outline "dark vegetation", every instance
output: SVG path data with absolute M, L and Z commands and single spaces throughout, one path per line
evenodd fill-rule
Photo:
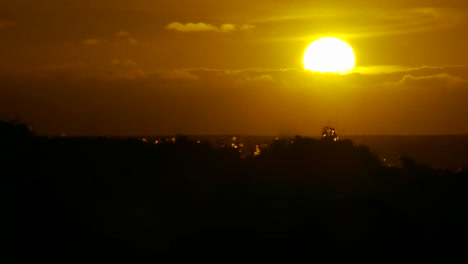
M 156 144 L 133 139 L 37 137 L 24 124 L 0 122 L 2 183 L 4 227 L 10 260 L 27 263 L 83 263 L 123 261 L 130 263 L 143 263 L 167 259 L 211 262 L 266 261 L 308 262 L 329 263 L 354 260 L 378 263 L 424 262 L 453 263 L 468 263 L 468 247 L 468 171 L 431 170 L 408 158 L 402 158 L 404 168 L 386 167 L 366 146 L 354 146 L 352 142 L 337 140 L 335 133 L 325 133 L 322 140 L 304 138 L 280 139 L 261 147 L 259 154 L 243 157 L 236 147 L 229 146 L 216 148 L 205 142 L 191 141 L 183 136 Z

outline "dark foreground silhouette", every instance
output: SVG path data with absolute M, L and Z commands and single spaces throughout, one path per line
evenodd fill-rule
M 391 263 L 413 262 L 468 263 L 468 169 L 456 172 L 429 169 L 403 157 L 404 168 L 387 167 L 364 146 L 354 146 L 351 141 L 342 141 L 326 136 L 321 140 L 304 138 L 280 139 L 258 148 L 256 154 L 245 157 L 235 145 L 216 148 L 207 143 L 180 137 L 156 144 L 134 139 L 80 138 L 48 138 L 34 136 L 24 124 L 0 122 L 0 141 L 3 158 L 1 164 L 4 226 L 4 239 L 8 244 L 6 257 L 13 261 L 28 263 L 85 263 L 123 261 L 130 263 L 178 262 L 182 260 L 211 262 L 272 261 L 332 263 L 355 260 L 362 262 Z

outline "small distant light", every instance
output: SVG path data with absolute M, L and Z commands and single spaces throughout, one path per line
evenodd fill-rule
M 155 140 L 155 144 L 159 144 L 160 142 L 160 140 Z
M 171 140 L 173 143 L 176 143 L 176 137 L 172 137 Z
M 233 138 L 232 136 L 232 141 L 236 141 L 237 139 L 237 137 L 235 135 Z
M 142 141 L 146 143 L 147 142 L 149 141 L 145 138 L 142 138 Z
M 259 146 L 260 145 L 256 145 L 254 154 L 252 155 L 257 156 L 259 156 L 261 154 L 261 150 Z
M 202 142 L 199 140 L 197 140 L 196 143 L 199 144 Z

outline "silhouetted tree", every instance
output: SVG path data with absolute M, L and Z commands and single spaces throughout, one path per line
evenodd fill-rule
M 322 129 L 322 138 L 323 140 L 332 141 L 337 141 L 339 138 L 337 134 L 336 135 L 336 130 L 334 128 L 330 127 L 327 126 Z
M 17 139 L 30 137 L 34 136 L 31 126 L 29 126 L 23 123 L 18 122 L 13 120 L 14 121 L 0 121 L 0 137 L 4 139 Z

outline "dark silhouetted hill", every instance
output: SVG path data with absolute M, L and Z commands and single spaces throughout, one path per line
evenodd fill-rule
M 205 141 L 195 141 L 182 136 L 156 142 L 146 142 L 134 139 L 45 137 L 37 137 L 20 125 L 1 123 L 2 172 L 5 216 L 14 215 L 16 229 L 4 237 L 14 245 L 9 247 L 11 260 L 24 263 L 73 263 L 122 261 L 134 263 L 164 261 L 186 261 L 225 262 L 244 261 L 331 262 L 356 260 L 361 262 L 390 263 L 434 261 L 441 263 L 467 263 L 468 217 L 467 204 L 468 171 L 432 170 L 409 158 L 402 158 L 403 168 L 385 166 L 366 146 L 356 146 L 349 140 L 312 139 L 299 137 L 279 139 L 261 146 L 256 154 L 246 156 L 233 145 L 214 147 Z M 3 229 L 10 230 L 11 221 Z

